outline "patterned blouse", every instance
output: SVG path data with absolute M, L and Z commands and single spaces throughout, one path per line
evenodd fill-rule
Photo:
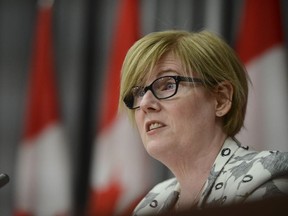
M 235 138 L 227 138 L 216 159 L 204 186 L 201 192 L 200 200 L 197 204 L 198 209 L 209 207 L 253 201 L 264 199 L 277 196 L 288 196 L 288 153 L 276 151 L 263 151 L 259 152 L 248 150 L 248 147 L 242 147 Z M 148 214 L 155 215 L 164 213 L 174 209 L 180 193 L 180 186 L 176 178 L 172 178 L 156 185 L 142 200 L 135 209 L 133 215 L 146 215 Z

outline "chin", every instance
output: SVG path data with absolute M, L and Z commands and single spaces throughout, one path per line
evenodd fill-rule
M 158 160 L 158 159 L 162 157 L 169 152 L 168 150 L 172 148 L 168 146 L 170 145 L 165 144 L 165 142 L 160 142 L 162 143 L 151 141 L 153 142 L 150 142 L 146 143 L 145 147 L 148 154 L 152 157 Z

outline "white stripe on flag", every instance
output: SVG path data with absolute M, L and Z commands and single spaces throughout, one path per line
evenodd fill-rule
M 287 110 L 288 106 L 287 85 L 287 65 L 284 47 L 278 45 L 270 49 L 250 62 L 246 66 L 249 75 L 252 81 L 253 86 L 250 88 L 246 119 L 245 120 L 245 129 L 241 131 L 239 135 L 237 136 L 241 142 L 246 145 L 250 145 L 258 149 L 275 149 L 284 151 L 288 151 L 287 139 L 288 141 L 288 119 Z
M 67 211 L 70 207 L 71 196 L 70 191 L 70 171 L 68 161 L 67 148 L 62 129 L 58 124 L 52 124 L 42 131 L 35 139 L 23 142 L 19 147 L 18 176 L 15 180 L 18 187 L 17 200 L 18 203 L 17 208 L 28 212 L 32 212 L 33 215 L 54 215 L 63 213 L 67 213 Z
M 92 181 L 96 188 L 103 188 L 108 187 L 111 182 L 116 179 L 122 187 L 123 191 L 120 196 L 119 201 L 117 204 L 116 212 L 121 212 L 127 208 L 135 199 L 139 198 L 139 195 L 144 194 L 150 186 L 155 183 L 157 177 L 155 174 L 156 166 L 153 166 L 153 161 L 149 155 L 146 152 L 141 142 L 136 128 L 133 128 L 126 115 L 120 114 L 117 117 L 111 127 L 107 130 L 100 133 L 96 142 L 97 148 L 94 148 L 94 155 L 96 155 L 94 162 L 91 166 L 95 167 L 96 172 L 93 172 Z

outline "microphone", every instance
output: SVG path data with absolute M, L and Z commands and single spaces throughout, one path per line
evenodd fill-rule
M 9 182 L 9 180 L 10 180 L 8 175 L 3 173 L 0 173 L 0 188 L 1 188 Z

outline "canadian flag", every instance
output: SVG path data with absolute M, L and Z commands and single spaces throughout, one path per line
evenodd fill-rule
M 151 163 L 153 163 L 151 159 L 146 152 L 141 142 L 136 129 L 132 127 L 125 113 L 118 113 L 119 91 L 121 67 L 127 51 L 138 38 L 139 30 L 138 31 L 139 23 L 138 0 L 120 0 L 118 7 L 118 11 L 112 44 L 105 85 L 104 84 L 100 126 L 95 142 L 92 166 L 91 190 L 89 215 L 99 215 L 103 216 L 120 215 L 128 215 L 139 200 L 155 182 L 155 166 L 153 167 Z
M 36 24 L 36 31 L 29 84 L 29 89 L 27 97 L 27 107 L 24 125 L 24 136 L 22 141 L 19 146 L 17 169 L 15 177 L 12 181 L 16 183 L 15 206 L 15 216 L 30 216 L 34 215 L 45 216 L 68 215 L 70 210 L 71 190 L 69 161 L 66 142 L 63 129 L 60 122 L 54 73 L 52 34 L 52 1 L 40 1 L 39 5 Z
M 241 131 L 238 137 L 243 144 L 253 146 L 258 149 L 276 149 L 286 151 L 288 150 L 288 97 L 287 92 L 288 80 L 287 54 L 284 49 L 283 28 L 281 18 L 280 4 L 279 0 L 246 0 L 245 2 L 241 26 L 236 48 L 247 69 L 249 75 L 252 81 L 252 83 L 249 94 L 247 113 L 245 121 L 245 129 Z

